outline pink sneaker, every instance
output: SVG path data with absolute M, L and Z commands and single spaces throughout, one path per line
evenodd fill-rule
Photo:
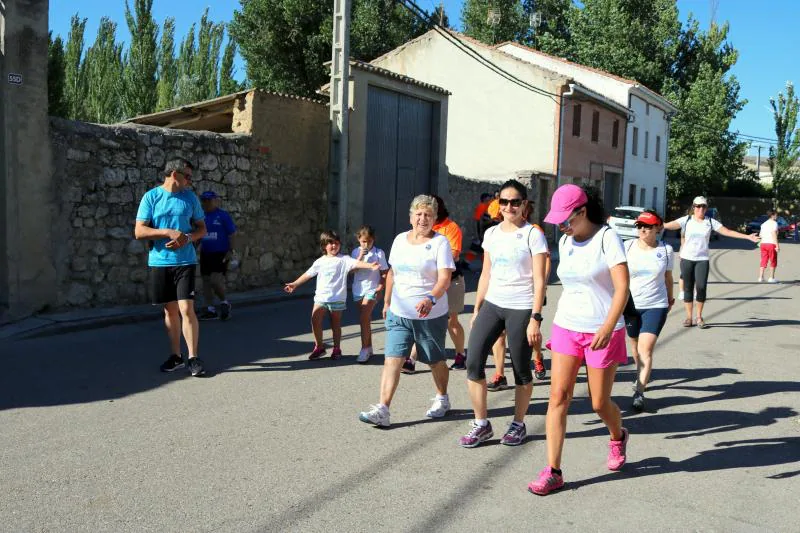
M 564 487 L 564 481 L 562 475 L 552 472 L 552 467 L 548 466 L 539 473 L 538 479 L 529 483 L 528 488 L 529 492 L 539 495 L 546 495 L 552 492 L 560 489 Z
M 622 429 L 623 433 L 623 439 L 619 441 L 615 441 L 613 440 L 609 441 L 609 450 L 607 464 L 609 470 L 616 471 L 620 469 L 626 462 L 626 449 L 629 437 L 629 433 L 627 429 L 623 427 Z
M 311 354 L 310 354 L 308 359 L 310 360 L 314 360 L 318 359 L 322 357 L 326 354 L 326 350 L 324 345 L 315 345 L 315 347 Z
M 333 360 L 337 360 L 341 358 L 342 356 L 342 352 L 340 348 L 338 347 L 334 347 L 331 354 L 331 359 Z

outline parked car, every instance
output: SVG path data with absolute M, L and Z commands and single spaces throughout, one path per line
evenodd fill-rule
M 635 238 L 638 238 L 638 232 L 634 224 L 636 219 L 645 209 L 641 207 L 631 206 L 621 206 L 612 210 L 610 215 L 607 220 L 608 225 L 617 232 L 617 233 L 623 240 Z
M 790 224 L 784 217 L 779 216 L 777 217 L 778 229 L 778 238 L 783 239 L 787 238 L 787 235 L 794 233 L 794 224 Z M 761 225 L 769 218 L 768 215 L 761 215 L 747 223 L 745 233 L 751 234 L 752 233 L 759 233 Z

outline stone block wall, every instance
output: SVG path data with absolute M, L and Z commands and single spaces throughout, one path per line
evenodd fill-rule
M 206 190 L 215 190 L 222 198 L 222 208 L 230 212 L 239 229 L 240 268 L 228 274 L 229 290 L 236 291 L 264 287 L 292 279 L 319 255 L 317 236 L 326 223 L 327 201 L 327 172 L 318 168 L 303 168 L 274 163 L 269 154 L 259 150 L 249 135 L 173 130 L 137 125 L 104 126 L 50 118 L 56 205 L 53 238 L 58 282 L 57 307 L 121 305 L 146 302 L 147 253 L 145 241 L 136 241 L 133 236 L 135 216 L 143 192 L 162 183 L 164 163 L 171 158 L 183 157 L 195 165 L 193 185 L 198 194 Z

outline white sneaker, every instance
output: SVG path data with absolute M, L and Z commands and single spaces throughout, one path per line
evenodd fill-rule
M 359 353 L 357 360 L 357 362 L 362 364 L 367 362 L 373 354 L 372 347 L 362 348 Z
M 382 427 L 388 427 L 390 424 L 390 415 L 389 410 L 378 405 L 370 405 L 369 411 L 361 412 L 359 415 L 359 419 L 363 422 Z
M 771 277 L 771 278 L 768 279 L 768 283 L 777 283 L 777 280 L 776 279 Z
M 762 277 L 759 277 L 757 280 L 758 283 L 760 283 L 764 281 Z
M 433 403 L 430 409 L 426 412 L 426 416 L 432 418 L 439 418 L 444 417 L 446 413 L 450 410 L 450 403 L 448 398 L 437 398 L 439 397 L 433 399 Z

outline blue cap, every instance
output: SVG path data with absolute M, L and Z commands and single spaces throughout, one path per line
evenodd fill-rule
M 209 190 L 204 192 L 200 195 L 201 200 L 211 200 L 216 198 L 219 196 L 213 191 Z

